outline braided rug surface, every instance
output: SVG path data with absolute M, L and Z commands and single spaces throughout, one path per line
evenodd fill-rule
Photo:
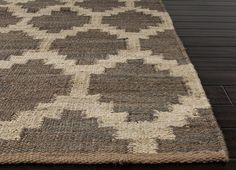
M 223 137 L 213 115 L 212 111 L 193 66 L 190 62 L 183 47 L 176 34 L 170 18 L 160 0 L 0 0 L 0 163 L 113 163 L 123 162 L 134 163 L 200 162 L 215 161 L 227 161 L 227 153 Z

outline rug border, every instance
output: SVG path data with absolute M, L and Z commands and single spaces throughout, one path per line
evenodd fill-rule
M 228 159 L 225 151 L 223 150 L 216 152 L 211 151 L 197 152 L 185 152 L 187 153 L 177 152 L 162 153 L 152 154 L 127 154 L 105 153 L 90 153 L 86 154 L 76 153 L 66 153 L 68 154 L 62 153 L 26 153 L 6 154 L 0 156 L 0 164 L 6 164 L 17 163 L 15 164 L 24 163 L 39 163 L 50 164 L 48 163 L 55 164 L 71 164 L 75 163 L 90 164 L 125 163 L 129 163 L 133 164 L 140 163 L 144 164 L 167 163 L 192 163 L 194 162 L 199 163 L 216 162 L 227 161 Z

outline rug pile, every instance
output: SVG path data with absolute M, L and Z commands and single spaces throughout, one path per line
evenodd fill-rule
M 216 122 L 209 104 L 195 70 L 175 32 L 172 22 L 161 1 L 157 0 L 0 0 L 0 163 L 130 163 L 152 163 L 226 161 L 227 153 L 222 134 Z

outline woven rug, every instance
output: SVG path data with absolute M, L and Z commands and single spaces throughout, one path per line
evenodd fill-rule
M 171 19 L 162 4 L 160 0 L 0 0 L 0 163 L 156 163 L 226 161 L 228 158 L 223 136 L 217 124 L 196 72 L 175 32 Z

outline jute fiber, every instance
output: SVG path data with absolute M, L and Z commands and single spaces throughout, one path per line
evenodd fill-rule
M 195 70 L 175 32 L 171 19 L 159 0 L 0 0 L 0 163 L 156 163 L 226 161 L 228 158 L 223 136 L 216 122 L 209 104 Z

